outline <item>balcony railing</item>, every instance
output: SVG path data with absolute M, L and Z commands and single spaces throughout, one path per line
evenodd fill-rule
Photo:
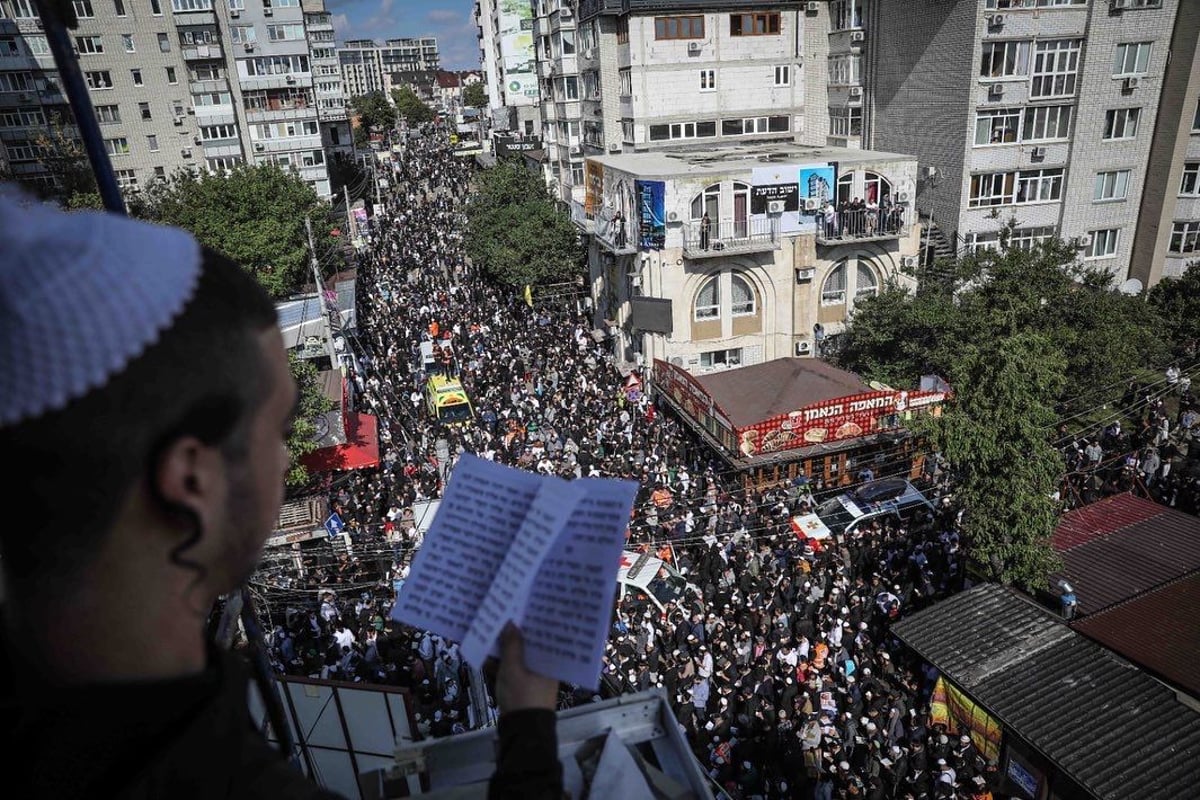
M 760 252 L 780 249 L 778 217 L 752 218 L 705 223 L 701 221 L 685 223 L 683 227 L 684 243 L 683 247 L 685 258 L 707 258 L 739 253 Z
M 620 214 L 610 209 L 603 209 L 595 215 L 593 230 L 599 244 L 605 249 L 614 254 L 619 255 L 631 254 L 637 251 L 637 236 L 636 231 L 631 230 L 631 223 Z
M 193 60 L 218 59 L 223 58 L 223 52 L 220 44 L 211 44 L 190 45 L 182 47 L 182 53 L 183 59 L 188 61 Z
M 878 240 L 902 238 L 908 235 L 910 227 L 909 209 L 905 206 L 893 206 L 887 208 L 851 210 L 838 212 L 833 210 L 817 212 L 817 243 L 828 245 L 836 245 L 851 241 Z

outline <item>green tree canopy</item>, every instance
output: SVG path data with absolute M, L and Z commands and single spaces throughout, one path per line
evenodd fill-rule
M 376 127 L 387 129 L 394 125 L 396 118 L 396 110 L 382 91 L 374 91 L 364 95 L 358 96 L 351 99 L 350 104 L 354 111 L 360 118 L 360 124 L 367 129 Z
M 289 353 L 289 365 L 299 390 L 299 405 L 287 443 L 290 459 L 286 482 L 289 489 L 307 485 L 310 475 L 299 459 L 317 448 L 315 419 L 335 406 L 322 392 L 318 382 L 318 372 L 313 362 L 298 358 L 294 353 Z
M 1046 335 L 1024 332 L 972 345 L 961 354 L 950 375 L 956 394 L 940 417 L 923 417 L 915 423 L 944 454 L 958 478 L 954 495 L 966 510 L 962 530 L 972 559 L 987 578 L 1031 590 L 1044 589 L 1050 573 L 1059 565 L 1049 541 L 1057 522 L 1056 504 L 1052 498 L 1065 469 L 1061 457 L 1048 440 L 1055 418 L 1053 403 L 1063 388 L 1066 360 L 1058 346 Z
M 310 257 L 304 223 L 305 217 L 311 217 L 317 248 L 329 245 L 328 208 L 312 188 L 293 172 L 285 172 L 274 165 L 240 166 L 224 175 L 178 171 L 163 184 L 150 191 L 147 216 L 157 221 L 189 230 L 204 244 L 225 254 L 251 272 L 274 298 L 283 298 L 310 282 Z
M 1173 343 L 1177 357 L 1194 360 L 1200 347 L 1200 267 L 1192 266 L 1186 270 L 1182 276 L 1177 278 L 1164 278 L 1150 290 L 1148 297 L 1150 303 L 1158 312 L 1164 323 L 1163 330 L 1167 338 Z
M 481 108 L 487 104 L 487 98 L 486 89 L 482 81 L 477 83 L 466 85 L 463 90 L 463 105 L 472 108 Z
M 411 123 L 419 123 L 432 121 L 435 115 L 432 109 L 424 102 L 420 98 L 410 86 L 402 86 L 392 90 L 392 97 L 395 103 L 396 113 L 402 118 Z
M 572 278 L 578 273 L 582 255 L 578 234 L 569 216 L 560 209 L 550 196 L 542 179 L 517 162 L 498 164 L 478 175 L 476 189 L 468 207 L 467 255 L 500 282 L 518 286 Z

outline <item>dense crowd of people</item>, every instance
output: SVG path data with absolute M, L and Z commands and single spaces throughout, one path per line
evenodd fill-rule
M 468 194 L 472 166 L 454 157 L 444 135 L 427 129 L 403 139 L 401 156 L 392 163 L 387 215 L 378 218 L 358 270 L 358 369 L 352 376 L 356 406 L 379 417 L 381 465 L 340 475 L 329 488 L 330 505 L 344 519 L 353 544 L 350 553 L 288 554 L 269 563 L 255 584 L 273 607 L 275 665 L 281 672 L 403 686 L 411 690 L 421 736 L 444 736 L 484 722 L 467 689 L 476 678 L 452 642 L 393 623 L 387 613 L 422 536 L 413 504 L 438 497 L 458 455 L 464 452 L 549 475 L 626 477 L 641 482 L 627 549 L 651 552 L 674 566 L 690 586 L 658 600 L 632 591 L 617 603 L 600 693 L 590 686 L 562 694 L 564 704 L 587 702 L 601 694 L 662 688 L 698 760 L 731 797 L 986 798 L 1000 784 L 995 767 L 962 730 L 950 730 L 929 718 L 934 676 L 905 653 L 889 635 L 891 621 L 961 587 L 965 567 L 944 470 L 931 470 L 926 487 L 936 510 L 862 527 L 846 540 L 823 548 L 797 537 L 788 522 L 833 488 L 801 480 L 763 488 L 746 488 L 677 420 L 627 379 L 583 308 L 544 308 L 484 279 L 464 259 L 462 201 Z M 1197 427 L 1195 396 L 1175 378 L 1172 387 L 1180 399 L 1174 419 L 1131 388 L 1130 408 L 1141 403 L 1153 418 L 1138 432 L 1105 429 L 1100 440 L 1064 438 L 1080 494 L 1120 490 L 1096 466 L 1118 452 L 1142 452 L 1132 469 L 1163 502 L 1195 503 L 1195 490 L 1163 464 L 1179 457 L 1179 435 Z M 475 421 L 461 426 L 443 425 L 425 403 L 423 389 L 431 369 L 458 378 L 474 403 Z M 422 342 L 436 344 L 432 363 L 422 355 Z M 863 464 L 858 479 L 871 478 L 872 466 Z M 1157 467 L 1147 457 L 1157 447 Z

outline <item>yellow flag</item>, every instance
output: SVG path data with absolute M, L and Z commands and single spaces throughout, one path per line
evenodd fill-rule
M 524 298 L 526 303 L 532 308 L 533 306 L 531 285 L 526 284 L 524 292 Z

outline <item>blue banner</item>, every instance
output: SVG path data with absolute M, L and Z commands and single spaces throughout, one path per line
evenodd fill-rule
M 665 245 L 665 183 L 661 181 L 647 181 L 637 180 L 635 184 L 639 218 L 639 248 L 643 250 L 662 250 Z

